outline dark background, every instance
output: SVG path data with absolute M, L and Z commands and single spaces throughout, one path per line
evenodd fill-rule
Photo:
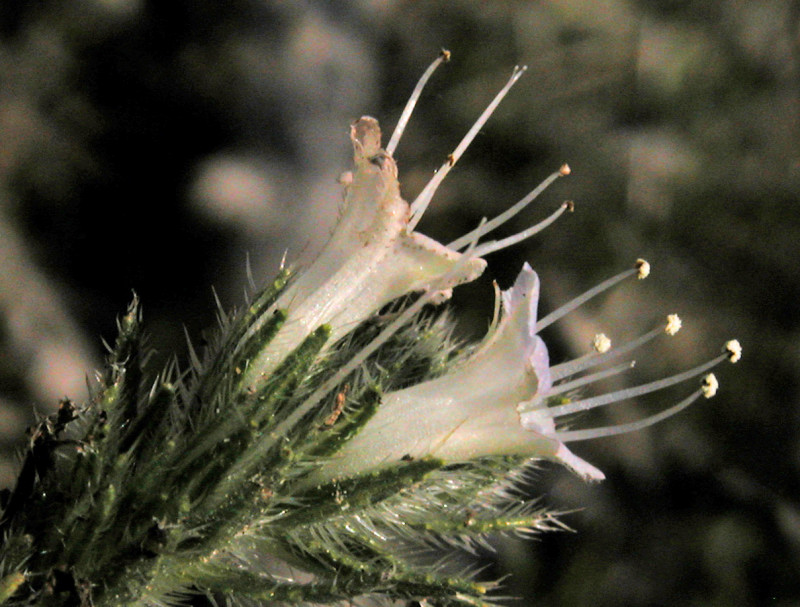
M 530 490 L 555 510 L 574 511 L 563 519 L 579 533 L 552 534 L 530 544 L 505 539 L 488 576 L 514 571 L 508 590 L 540 605 L 799 605 L 800 547 L 798 364 L 800 360 L 800 281 L 796 278 L 800 244 L 800 43 L 798 3 L 780 0 L 475 2 L 338 2 L 89 0 L 77 2 L 3 0 L 0 4 L 0 403 L 2 407 L 0 483 L 13 483 L 14 452 L 34 411 L 47 412 L 61 396 L 83 397 L 86 374 L 103 360 L 101 338 L 114 339 L 116 318 L 137 290 L 158 362 L 185 350 L 184 327 L 196 342 L 214 321 L 213 285 L 227 306 L 241 303 L 247 254 L 257 281 L 272 277 L 285 249 L 291 259 L 307 259 L 331 228 L 341 196 L 335 178 L 349 163 L 348 123 L 366 113 L 381 119 L 388 136 L 417 78 L 442 46 L 454 54 L 429 85 L 396 155 L 406 198 L 412 199 L 519 62 L 530 68 L 447 180 L 418 229 L 446 243 L 514 202 L 566 160 L 574 174 L 556 184 L 504 234 L 540 219 L 567 197 L 578 209 L 531 242 L 490 256 L 487 276 L 456 295 L 464 336 L 480 337 L 491 316 L 493 278 L 506 288 L 527 259 L 543 278 L 543 310 L 553 308 L 644 256 L 654 265 L 647 282 L 626 284 L 568 317 L 545 335 L 555 362 L 581 354 L 594 333 L 603 329 L 618 343 L 646 331 L 670 312 L 680 312 L 686 329 L 642 353 L 633 382 L 660 378 L 715 355 L 724 340 L 738 336 L 746 350 L 739 366 L 719 369 L 720 395 L 648 431 L 573 446 L 575 451 L 604 470 L 609 480 L 589 487 L 555 466 L 546 466 Z M 634 419 L 682 398 L 684 390 L 628 403 L 580 422 L 585 427 Z

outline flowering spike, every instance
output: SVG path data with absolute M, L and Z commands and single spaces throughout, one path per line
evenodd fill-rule
M 181 374 L 173 364 L 158 374 L 143 373 L 138 299 L 118 325 L 120 333 L 89 402 L 81 409 L 69 402 L 34 427 L 16 487 L 3 504 L 0 527 L 0 604 L 65 603 L 105 607 L 172 604 L 190 592 L 219 597 L 230 603 L 299 603 L 389 602 L 425 598 L 433 604 L 485 605 L 493 584 L 478 584 L 444 566 L 422 567 L 416 553 L 438 542 L 474 550 L 487 544 L 485 533 L 508 530 L 524 535 L 560 527 L 554 516 L 516 498 L 513 485 L 523 478 L 527 460 L 547 460 L 561 464 L 588 481 L 602 481 L 604 473 L 569 450 L 568 443 L 633 431 L 658 423 L 719 388 L 711 368 L 725 359 L 739 361 L 743 349 L 732 339 L 718 358 L 674 376 L 617 391 L 583 396 L 578 393 L 629 370 L 635 364 L 622 358 L 659 335 L 676 333 L 678 318 L 612 350 L 607 336 L 597 335 L 588 354 L 554 366 L 539 330 L 625 278 L 650 273 L 646 262 L 602 283 L 538 321 L 539 278 L 526 262 L 509 290 L 496 290 L 494 318 L 482 342 L 466 347 L 453 342 L 454 324 L 447 315 L 423 311 L 448 299 L 454 288 L 479 276 L 487 264 L 480 256 L 518 242 L 573 208 L 570 201 L 537 226 L 500 241 L 481 243 L 484 236 L 527 206 L 554 180 L 571 172 L 566 164 L 509 209 L 446 246 L 414 231 L 435 189 L 524 70 L 519 67 L 413 204 L 402 199 L 393 154 L 428 77 L 450 55 L 445 51 L 420 79 L 385 150 L 378 121 L 365 115 L 350 126 L 354 168 L 342 180 L 344 199 L 338 224 L 314 261 L 305 268 L 286 268 L 237 315 L 219 314 L 219 333 L 204 356 L 190 350 L 191 370 Z M 703 375 L 694 392 L 668 409 L 629 424 L 567 431 L 560 423 L 566 416 L 663 389 Z

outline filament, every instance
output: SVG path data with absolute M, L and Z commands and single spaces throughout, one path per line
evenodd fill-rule
M 443 48 L 436 60 L 431 63 L 417 83 L 400 117 L 385 151 L 391 156 L 399 143 L 402 136 L 417 102 L 426 84 L 437 68 L 443 63 L 449 61 L 451 53 Z
M 411 216 L 407 229 L 411 232 L 421 219 L 438 187 L 483 126 L 512 87 L 518 80 L 527 68 L 526 66 L 515 66 L 511 76 L 505 85 L 498 93 L 447 159 L 410 206 Z
M 565 211 L 570 210 L 574 207 L 571 202 L 566 202 L 560 206 L 557 210 L 544 220 L 516 234 L 498 241 L 490 241 L 482 244 L 476 248 L 475 254 L 480 257 L 514 245 L 532 236 L 545 229 L 561 216 Z
M 679 403 L 663 411 L 640 420 L 624 424 L 581 430 L 559 432 L 558 435 L 560 440 L 565 443 L 617 435 L 640 430 L 660 422 L 678 413 L 689 406 L 694 402 L 703 394 L 703 390 L 699 389 Z
M 561 170 L 553 173 L 549 176 L 527 195 L 501 214 L 487 222 L 485 233 L 489 233 L 512 218 L 531 203 L 548 187 L 557 179 L 565 174 Z M 472 240 L 474 230 L 447 244 L 447 247 L 454 250 L 459 250 Z
M 692 369 L 664 379 L 582 400 L 541 410 L 540 413 L 545 416 L 554 418 L 603 406 L 657 391 L 683 382 L 704 373 L 729 357 L 726 353 Z
M 617 284 L 623 280 L 639 272 L 638 268 L 633 268 L 617 275 L 597 285 L 580 296 L 565 304 L 553 312 L 537 322 L 536 329 L 537 333 L 543 329 L 564 316 L 597 295 Z

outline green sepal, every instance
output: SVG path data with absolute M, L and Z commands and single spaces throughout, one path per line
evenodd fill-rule
M 367 423 L 373 417 L 380 405 L 382 393 L 379 389 L 370 387 L 364 390 L 365 394 L 358 400 L 358 404 L 351 411 L 343 413 L 327 428 L 327 421 L 323 421 L 323 427 L 319 431 L 320 437 L 312 448 L 306 454 L 311 457 L 328 457 L 336 453 L 341 447 L 355 436 Z
M 290 527 L 318 522 L 346 512 L 350 513 L 376 504 L 422 481 L 432 472 L 442 467 L 445 462 L 434 458 L 425 458 L 415 461 L 398 463 L 388 468 L 351 478 L 333 481 L 293 495 L 293 499 L 302 505 L 280 519 L 283 527 Z
M 287 285 L 292 275 L 288 269 L 282 269 L 276 278 L 260 292 L 242 313 L 226 316 L 223 310 L 219 312 L 222 334 L 212 352 L 212 361 L 208 368 L 196 369 L 201 376 L 196 391 L 197 397 L 204 402 L 209 402 L 220 387 L 230 383 L 231 377 L 240 375 L 247 363 L 254 355 L 252 351 L 267 344 L 286 320 L 286 312 L 277 308 L 269 318 L 262 317 L 276 301 L 280 294 Z
M 189 469 L 176 468 L 176 475 L 192 479 L 186 494 L 196 503 L 194 520 L 203 520 L 213 514 L 213 518 L 219 520 L 246 507 L 251 498 L 250 493 L 258 488 L 249 480 L 255 470 L 276 465 L 284 457 L 279 450 L 260 450 L 260 439 L 268 433 L 267 427 L 275 422 L 286 403 L 307 374 L 330 335 L 330 329 L 326 324 L 316 330 L 284 360 L 261 391 L 249 395 L 250 408 L 242 408 L 247 417 L 232 416 L 239 426 L 239 430 L 223 439 L 217 435 L 217 441 L 210 445 L 208 450 L 212 457 L 198 458 Z M 204 446 L 202 442 L 194 451 Z M 227 427 L 230 423 L 222 422 Z
M 21 572 L 17 571 L 4 576 L 0 582 L 0 602 L 4 603 L 8 599 L 13 595 L 26 580 L 26 576 Z

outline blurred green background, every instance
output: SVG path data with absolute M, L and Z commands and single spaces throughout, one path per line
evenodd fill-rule
M 800 410 L 798 406 L 800 287 L 800 4 L 788 0 L 432 2 L 229 0 L 87 0 L 79 2 L 3 0 L 0 4 L 0 403 L 2 407 L 0 485 L 11 485 L 24 428 L 66 394 L 78 400 L 86 393 L 85 374 L 97 367 L 134 288 L 142 299 L 157 368 L 172 352 L 185 353 L 184 326 L 196 343 L 214 322 L 213 285 L 227 306 L 241 304 L 247 255 L 257 282 L 272 277 L 286 249 L 290 259 L 307 259 L 330 231 L 342 195 L 334 179 L 349 166 L 348 123 L 365 113 L 380 118 L 388 135 L 417 79 L 442 46 L 454 55 L 429 84 L 396 155 L 406 198 L 414 197 L 518 63 L 529 65 L 525 75 L 453 171 L 418 229 L 446 243 L 510 205 L 566 160 L 574 170 L 504 231 L 509 234 L 545 216 L 568 197 L 578 208 L 530 243 L 492 255 L 486 277 L 456 294 L 464 336 L 479 337 L 487 327 L 492 307 L 492 279 L 506 289 L 527 259 L 543 278 L 542 310 L 550 310 L 643 256 L 654 265 L 649 281 L 625 285 L 572 314 L 545 335 L 555 362 L 579 355 L 601 329 L 619 343 L 650 329 L 671 311 L 682 315 L 685 330 L 642 353 L 632 382 L 660 378 L 715 355 L 725 340 L 738 336 L 746 350 L 740 364 L 719 369 L 720 395 L 648 431 L 573 446 L 577 453 L 604 470 L 609 480 L 592 487 L 549 465 L 530 488 L 579 532 L 548 535 L 535 542 L 497 541 L 497 555 L 485 554 L 487 577 L 513 572 L 506 591 L 537 605 L 800 605 Z M 687 388 L 578 420 L 584 427 L 635 419 L 682 398 Z

